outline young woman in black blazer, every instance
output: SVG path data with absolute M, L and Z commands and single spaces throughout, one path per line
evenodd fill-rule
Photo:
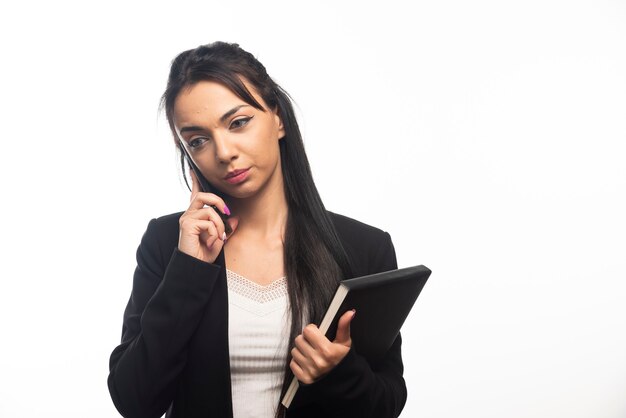
M 286 277 L 288 302 L 285 320 L 288 331 L 283 363 L 277 367 L 283 382 L 267 395 L 275 408 L 253 416 L 276 417 L 398 417 L 408 396 L 403 376 L 400 334 L 381 362 L 370 364 L 351 347 L 349 325 L 357 313 L 348 310 L 341 318 L 336 338 L 330 342 L 314 324 L 319 323 L 339 280 L 398 268 L 390 234 L 376 228 L 325 210 L 314 183 L 291 102 L 286 92 L 268 76 L 263 65 L 237 45 L 218 42 L 181 53 L 173 62 L 162 102 L 179 152 L 184 179 L 188 154 L 211 190 L 203 191 L 198 178 L 192 173 L 191 200 L 187 210 L 151 220 L 138 248 L 132 293 L 124 314 L 121 344 L 111 353 L 108 386 L 115 406 L 124 417 L 148 418 L 153 417 L 233 417 L 229 339 L 229 284 L 226 268 L 266 287 L 277 277 Z M 279 404 L 294 374 L 301 384 L 289 410 Z

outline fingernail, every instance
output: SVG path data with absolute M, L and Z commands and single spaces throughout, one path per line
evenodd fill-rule
M 226 233 L 224 231 L 222 235 L 222 240 L 225 241 L 226 241 L 227 237 Z
M 229 209 L 226 204 L 225 206 L 224 204 L 224 212 L 226 215 L 230 215 L 231 214 Z

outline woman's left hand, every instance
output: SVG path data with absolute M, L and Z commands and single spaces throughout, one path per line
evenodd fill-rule
M 332 342 L 321 332 L 317 326 L 313 324 L 309 324 L 304 328 L 302 333 L 295 338 L 295 347 L 291 350 L 292 358 L 290 363 L 290 367 L 296 378 L 301 382 L 305 384 L 312 383 L 327 373 L 333 368 L 346 356 L 349 351 L 351 346 L 350 327 L 350 323 L 354 316 L 355 312 L 353 309 L 344 313 L 339 319 L 336 337 Z

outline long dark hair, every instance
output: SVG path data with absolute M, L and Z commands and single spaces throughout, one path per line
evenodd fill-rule
M 186 173 L 184 150 L 175 130 L 173 119 L 174 103 L 181 90 L 201 81 L 214 81 L 222 84 L 247 103 L 260 110 L 265 111 L 242 82 L 242 77 L 251 84 L 270 109 L 277 109 L 285 130 L 285 135 L 279 143 L 284 187 L 288 209 L 284 246 L 284 266 L 287 278 L 291 325 L 285 372 L 281 394 L 281 400 L 293 376 L 289 364 L 295 337 L 301 333 L 304 325 L 303 320 L 319 324 L 340 279 L 353 277 L 349 259 L 340 241 L 331 219 L 324 206 L 315 185 L 290 97 L 282 88 L 269 77 L 264 66 L 251 54 L 240 48 L 238 44 L 216 42 L 181 53 L 173 60 L 166 89 L 162 97 L 161 105 L 165 111 L 180 157 L 181 171 L 189 189 Z M 275 417 L 285 417 L 284 407 L 280 406 Z

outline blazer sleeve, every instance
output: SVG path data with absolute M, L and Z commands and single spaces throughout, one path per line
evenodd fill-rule
M 175 249 L 163 253 L 159 243 L 159 219 L 151 219 L 136 252 L 137 265 L 134 271 L 132 293 L 124 313 L 121 343 L 113 351 L 110 357 L 110 372 L 108 378 L 108 386 L 113 402 L 123 417 L 160 418 L 173 400 L 179 378 L 186 363 L 187 353 L 187 344 L 200 321 L 203 311 L 221 271 L 220 266 L 204 262 Z
M 312 400 L 329 405 L 328 416 L 345 417 L 359 417 L 394 418 L 399 416 L 405 404 L 407 396 L 407 390 L 403 375 L 403 364 L 401 356 L 401 335 L 399 334 L 383 359 L 378 364 L 371 364 L 362 356 L 355 352 L 353 347 L 337 366 L 317 381 L 307 385 L 301 383 L 296 396 L 301 395 L 301 400 Z M 397 262 L 394 247 L 389 234 L 385 232 L 384 240 L 379 248 L 371 274 L 379 272 L 397 269 Z M 305 405 L 296 403 L 296 409 L 300 406 L 306 407 Z

